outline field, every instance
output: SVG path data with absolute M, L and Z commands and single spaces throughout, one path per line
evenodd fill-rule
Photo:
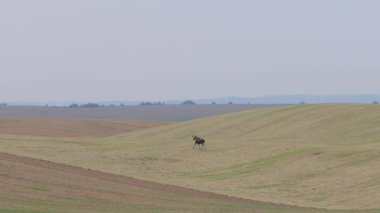
M 326 105 L 304 105 L 259 109 L 164 125 L 156 127 L 127 132 L 123 134 L 100 138 L 58 138 L 7 134 L 0 136 L 0 151 L 93 170 L 136 178 L 157 183 L 174 185 L 182 187 L 259 201 L 255 203 L 243 204 L 236 200 L 232 206 L 223 204 L 209 210 L 217 212 L 221 209 L 228 211 L 272 212 L 341 212 L 333 209 L 342 209 L 342 212 L 376 212 L 380 211 L 380 107 L 373 105 L 330 104 Z M 206 138 L 207 150 L 193 150 L 191 138 L 193 133 Z M 1 170 L 4 175 L 4 168 L 25 166 L 15 162 L 1 161 Z M 190 211 L 197 211 L 182 196 L 174 196 Z M 153 198 L 147 202 L 153 205 L 158 202 Z M 160 201 L 165 208 L 172 204 Z M 22 189 L 15 199 L 24 194 Z M 164 190 L 159 190 L 164 196 L 168 196 Z M 158 209 L 156 211 L 165 211 L 169 209 Z M 80 181 L 73 181 L 80 185 Z M 318 209 L 301 208 L 312 207 Z
M 181 121 L 218 115 L 246 110 L 273 107 L 282 105 L 268 104 L 237 104 L 227 105 L 171 105 L 135 106 L 114 107 L 98 108 L 79 108 L 57 107 L 25 106 L 14 106 L 0 107 L 0 118 L 26 118 L 30 117 L 47 118 L 63 118 L 86 119 L 117 120 L 134 120 L 177 121 Z
M 314 209 L 300 208 L 271 204 L 236 198 L 184 188 L 138 180 L 132 178 L 59 164 L 2 153 L 0 153 L 1 166 L 0 181 L 0 212 L 120 212 L 269 212 L 306 212 L 311 213 L 319 211 Z
M 57 137 L 99 137 L 103 137 L 115 135 L 146 128 L 149 128 L 166 124 L 169 122 L 147 121 L 123 121 L 101 120 L 81 120 L 75 119 L 53 118 L 0 118 L 0 134 L 32 136 Z

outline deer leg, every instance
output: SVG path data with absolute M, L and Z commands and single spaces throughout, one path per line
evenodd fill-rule
M 196 144 L 197 143 L 194 143 L 193 148 L 194 150 L 194 148 Z

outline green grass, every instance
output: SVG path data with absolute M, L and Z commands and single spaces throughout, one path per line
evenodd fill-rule
M 247 177 L 253 175 L 266 169 L 267 168 L 273 168 L 276 164 L 288 159 L 296 158 L 297 156 L 301 156 L 310 153 L 314 152 L 318 149 L 312 148 L 306 148 L 293 151 L 280 153 L 273 156 L 265 157 L 261 159 L 236 165 L 230 166 L 227 168 L 219 168 L 203 171 L 198 172 L 195 174 L 189 174 L 189 176 L 194 177 L 203 177 L 207 178 L 211 180 L 222 180 L 234 178 L 239 177 Z
M 95 140 L 91 139 L 74 140 L 37 138 L 14 136 L 0 136 L 0 147 L 2 151 L 115 173 L 153 181 L 178 185 L 208 191 L 263 201 L 309 207 L 336 209 L 380 209 L 380 183 L 379 179 L 380 167 L 380 106 L 372 105 L 337 104 L 325 104 L 321 105 L 305 105 L 254 110 L 195 120 L 131 132 L 122 135 Z M 195 134 L 206 138 L 207 151 L 193 150 L 191 136 Z

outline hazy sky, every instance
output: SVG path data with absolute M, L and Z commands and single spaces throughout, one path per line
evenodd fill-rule
M 260 0 L 227 0 L 134 0 L 0 0 L 0 101 L 56 101 L 63 100 L 85 101 L 108 100 L 153 100 L 234 96 L 254 96 L 296 94 L 314 94 L 318 95 L 380 93 L 380 0 Z

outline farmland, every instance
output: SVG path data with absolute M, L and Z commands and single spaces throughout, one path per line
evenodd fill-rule
M 183 188 L 143 181 L 121 176 L 44 161 L 0 153 L 1 166 L 0 181 L 0 212 L 100 212 L 204 212 L 269 212 L 277 212 L 280 208 L 282 212 L 304 212 L 311 213 L 320 211 L 314 209 L 290 207 L 235 198 Z
M 65 119 L 63 118 L 0 118 L 0 134 L 32 136 L 55 137 L 103 137 L 115 135 L 146 128 L 149 128 L 161 125 L 168 124 L 168 122 L 148 121 L 124 121 L 102 120 Z
M 64 164 L 147 181 L 254 200 L 259 203 L 242 210 L 250 212 L 286 211 L 313 212 L 379 212 L 380 185 L 380 107 L 375 105 L 327 104 L 325 105 L 303 105 L 258 109 L 156 126 L 105 137 L 63 138 L 5 134 L 0 136 L 0 148 L 1 152 L 45 160 L 59 164 Z M 206 138 L 207 151 L 193 150 L 191 137 L 194 133 Z M 3 168 L 26 167 L 16 162 L 1 161 L 2 172 L 9 175 L 10 171 Z M 209 210 L 217 212 L 221 209 L 228 211 L 240 211 L 241 209 L 228 208 L 223 205 Z M 182 200 L 181 196 L 176 196 L 189 211 L 198 211 Z M 243 208 L 246 204 L 233 201 L 237 208 Z M 157 203 L 154 199 L 146 202 Z M 45 171 L 54 175 L 55 171 Z M 165 202 L 161 205 L 173 205 Z M 23 189 L 16 197 L 22 195 Z
M 36 118 L 34 117 L 43 118 L 63 118 L 86 119 L 117 120 L 134 120 L 177 121 L 181 121 L 212 116 L 253 109 L 257 109 L 277 106 L 281 106 L 283 105 L 267 104 L 235 104 L 227 105 L 164 105 L 142 106 L 105 107 L 93 108 L 79 108 L 57 107 L 27 106 L 14 106 L 0 107 L 0 118 Z

